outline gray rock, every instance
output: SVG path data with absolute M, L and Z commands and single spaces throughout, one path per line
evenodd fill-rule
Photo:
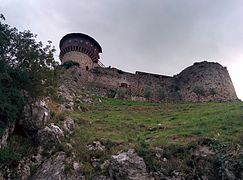
M 47 126 L 43 129 L 39 130 L 35 138 L 36 138 L 37 143 L 42 146 L 50 146 L 59 144 L 61 142 L 60 138 L 64 136 L 63 131 L 57 126 L 52 123 L 51 124 Z
M 74 95 L 70 92 L 70 91 L 65 85 L 61 85 L 60 87 L 59 85 L 58 93 L 59 95 L 65 99 L 65 100 L 64 104 L 61 104 L 59 109 L 61 112 L 64 111 L 69 111 L 73 110 L 74 103 L 73 100 Z
M 50 117 L 50 111 L 47 106 L 45 101 L 43 100 L 39 100 L 32 104 L 29 104 L 24 107 L 23 114 L 24 117 L 19 121 L 19 125 L 21 125 L 24 129 L 27 132 L 31 134 L 35 134 L 38 130 L 44 128 L 46 125 Z
M 57 153 L 47 160 L 40 166 L 32 177 L 31 179 L 46 180 L 59 180 L 70 179 L 75 180 L 77 179 L 82 180 L 86 179 L 84 177 L 79 170 L 75 170 L 73 167 L 73 161 L 69 156 L 68 158 L 64 152 L 59 152 Z
M 66 117 L 63 123 L 63 125 L 64 131 L 68 133 L 68 134 L 72 134 L 73 133 L 75 129 L 75 125 L 74 120 L 68 117 L 67 118 Z
M 94 180 L 111 180 L 109 177 L 101 175 L 102 176 L 98 176 L 91 178 Z
M 145 180 L 154 179 L 147 173 L 146 169 L 146 165 L 143 159 L 137 155 L 133 149 L 131 149 L 126 152 L 121 153 L 115 156 L 112 156 L 112 159 L 110 160 L 109 173 L 111 178 L 114 179 L 120 180 L 124 179 L 133 180 Z
M 105 150 L 105 146 L 103 145 L 102 145 L 100 141 L 93 141 L 93 143 L 88 145 L 87 146 L 88 150 L 93 151 L 104 151 Z
M 3 133 L 1 137 L 0 138 L 0 149 L 5 146 L 7 145 L 7 141 L 9 137 L 12 133 L 14 131 L 15 125 L 16 124 L 11 124 L 10 126 L 5 128 Z

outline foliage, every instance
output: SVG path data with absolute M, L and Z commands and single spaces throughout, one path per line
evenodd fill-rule
M 37 42 L 36 39 L 37 35 L 32 34 L 30 31 L 26 31 L 20 32 L 15 28 L 10 27 L 9 25 L 4 23 L 0 21 L 0 61 L 6 64 L 14 70 L 23 72 L 26 76 L 19 76 L 20 79 L 24 79 L 28 80 L 29 84 L 24 86 L 27 91 L 33 96 L 39 96 L 46 92 L 45 88 L 51 86 L 55 78 L 55 73 L 54 69 L 57 65 L 57 61 L 54 61 L 53 54 L 55 51 L 54 47 L 51 46 L 51 41 L 48 41 L 48 45 L 43 46 L 42 42 Z
M 150 87 L 146 87 L 144 93 L 144 97 L 147 99 L 151 98 L 153 96 L 152 89 Z
M 199 96 L 204 96 L 205 95 L 205 91 L 203 87 L 199 86 L 195 86 L 193 89 L 193 92 L 197 94 L 198 96 L 201 95 Z
M 165 98 L 165 91 L 163 87 L 160 87 L 158 91 L 160 101 L 163 101 Z
M 68 69 L 74 66 L 78 66 L 79 68 L 80 64 L 77 62 L 76 62 L 69 60 L 71 61 L 68 61 L 64 62 L 62 66 L 66 69 Z
M 20 113 L 25 102 L 25 95 L 27 94 L 35 98 L 41 96 L 53 94 L 55 93 L 57 85 L 56 77 L 57 73 L 54 69 L 57 65 L 57 62 L 54 61 L 53 54 L 55 50 L 51 45 L 51 41 L 48 41 L 48 45 L 44 46 L 43 47 L 42 42 L 36 42 L 36 36 L 29 31 L 20 32 L 15 28 L 11 27 L 7 24 L 2 23 L 5 19 L 1 13 L 0 18 L 0 120 L 1 118 L 0 128 L 2 129 L 17 118 L 18 114 Z
M 110 89 L 107 93 L 107 97 L 112 98 L 114 98 L 116 94 L 116 90 L 112 89 Z
M 121 99 L 128 97 L 126 96 L 130 96 L 130 93 L 128 89 L 126 88 L 121 87 L 119 88 L 118 88 L 116 93 L 118 98 L 122 98 Z
M 18 115 L 22 109 L 24 102 L 24 98 L 21 93 L 21 89 L 23 89 L 25 85 L 29 84 L 29 82 L 26 77 L 26 73 L 22 72 L 21 70 L 13 69 L 2 61 L 0 61 L 0 117 L 1 121 L 0 124 L 0 128 L 3 129 L 16 119 Z
M 212 96 L 213 94 L 213 96 L 217 94 L 217 91 L 213 88 L 212 87 L 209 91 Z
M 10 146 L 6 146 L 6 147 L 0 149 L 0 167 L 5 165 L 9 165 L 20 160 L 21 159 L 21 155 L 17 152 L 11 147 Z

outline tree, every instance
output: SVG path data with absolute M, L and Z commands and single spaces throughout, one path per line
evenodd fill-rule
M 54 47 L 51 46 L 51 42 L 49 41 L 47 46 L 43 46 L 41 42 L 36 42 L 36 35 L 33 35 L 30 31 L 26 31 L 20 32 L 15 28 L 11 28 L 8 24 L 4 24 L 5 17 L 0 13 L 0 135 L 2 130 L 12 122 L 16 120 L 24 105 L 25 101 L 25 97 L 23 92 L 27 92 L 32 98 L 36 98 L 40 96 L 48 95 L 50 88 L 56 85 L 55 76 L 55 67 L 58 63 L 54 61 L 53 54 L 55 51 Z
M 54 60 L 53 53 L 55 52 L 55 48 L 51 44 L 50 40 L 46 46 L 43 46 L 42 42 L 37 42 L 36 39 L 37 35 L 35 35 L 28 31 L 19 32 L 16 28 L 12 28 L 7 24 L 2 23 L 5 19 L 3 15 L 0 15 L 0 60 L 2 61 L 14 69 L 17 69 L 26 73 L 30 81 L 30 84 L 24 88 L 34 97 L 43 95 L 46 91 L 45 87 L 49 86 L 53 81 L 54 73 L 55 75 L 54 68 L 59 64 Z

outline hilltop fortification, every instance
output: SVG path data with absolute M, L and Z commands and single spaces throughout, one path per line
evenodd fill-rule
M 204 61 L 193 65 L 187 68 L 177 75 L 173 76 L 174 77 L 162 75 L 136 71 L 135 74 L 122 71 L 118 69 L 104 66 L 99 60 L 99 55 L 102 51 L 102 49 L 98 42 L 91 37 L 87 35 L 79 33 L 72 33 L 63 37 L 60 42 L 60 50 L 61 48 L 60 58 L 63 64 L 67 63 L 71 61 L 79 64 L 79 67 L 76 66 L 66 70 L 62 80 L 69 86 L 73 86 L 92 91 L 100 95 L 114 97 L 126 98 L 134 100 L 167 101 L 167 102 L 180 101 L 188 101 L 192 102 L 201 101 L 231 101 L 238 100 L 236 93 L 227 69 L 218 63 Z

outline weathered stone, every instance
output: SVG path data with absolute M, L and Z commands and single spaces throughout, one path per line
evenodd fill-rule
M 94 180 L 111 180 L 109 177 L 101 175 L 102 176 L 98 176 L 91 178 Z
M 66 133 L 67 132 L 68 134 L 72 134 L 73 133 L 75 129 L 75 125 L 74 120 L 68 117 L 66 118 L 65 118 L 63 123 L 63 127 Z
M 3 133 L 1 137 L 0 138 L 0 149 L 5 146 L 7 145 L 7 141 L 9 137 L 12 133 L 14 131 L 15 125 L 14 123 L 10 125 L 3 130 Z
M 177 75 L 173 76 L 173 77 L 156 74 L 141 72 L 137 72 L 134 74 L 122 71 L 115 68 L 108 68 L 96 67 L 88 71 L 84 71 L 82 68 L 76 67 L 71 70 L 66 70 L 62 82 L 69 87 L 75 86 L 78 89 L 85 88 L 99 96 L 109 95 L 111 91 L 115 92 L 122 88 L 124 91 L 124 95 L 120 98 L 127 98 L 132 100 L 145 101 L 147 100 L 152 101 L 193 101 L 193 102 L 200 101 L 237 101 L 238 99 L 228 72 L 226 68 L 217 63 L 211 62 L 199 62 L 187 68 Z M 149 92 L 150 97 L 145 97 L 146 92 Z M 69 77 L 68 81 L 64 80 Z M 73 80 L 77 78 L 77 82 Z
M 60 105 L 59 109 L 62 113 L 62 111 L 66 111 L 66 110 L 68 111 L 73 110 L 74 105 L 73 98 L 74 97 L 70 90 L 63 84 L 60 87 L 59 85 L 58 91 L 59 95 L 64 99 L 64 103 Z
M 109 173 L 111 178 L 114 179 L 119 179 L 138 180 L 148 180 L 152 178 L 147 172 L 146 169 L 146 165 L 143 159 L 137 155 L 133 149 L 131 149 L 126 152 L 121 153 L 115 156 L 112 156 L 112 159 L 110 160 Z
M 104 151 L 105 150 L 105 146 L 100 143 L 102 142 L 98 141 L 93 141 L 93 143 L 88 145 L 87 144 L 87 148 L 91 151 Z
M 52 123 L 53 124 L 51 124 L 47 126 L 43 129 L 39 130 L 36 136 L 36 140 L 39 145 L 44 146 L 48 146 L 48 147 L 50 146 L 59 144 L 61 142 L 60 139 L 60 138 L 64 136 L 63 131 L 57 126 Z
M 187 101 L 194 101 L 192 102 L 201 101 L 233 101 L 238 100 L 235 90 L 228 72 L 226 68 L 217 63 L 203 61 L 205 62 L 194 63 L 194 65 L 187 68 L 180 73 L 176 78 L 178 82 L 178 87 L 179 87 L 182 100 Z
M 23 114 L 23 118 L 19 121 L 19 125 L 23 127 L 25 131 L 31 134 L 35 134 L 38 130 L 44 128 L 46 125 L 50 117 L 50 111 L 47 106 L 45 101 L 43 100 L 39 100 L 32 104 L 28 104 L 24 107 Z
M 70 157 L 69 159 L 64 152 L 59 152 L 47 160 L 40 166 L 32 177 L 31 179 L 46 180 L 62 180 L 67 179 L 80 180 L 85 179 L 79 171 L 80 170 L 75 170 L 73 167 L 73 161 Z

